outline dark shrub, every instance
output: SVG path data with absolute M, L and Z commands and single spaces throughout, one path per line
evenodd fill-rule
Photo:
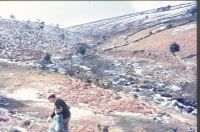
M 173 42 L 170 46 L 170 52 L 174 54 L 175 56 L 175 52 L 181 51 L 180 50 L 180 46 L 175 42 Z
M 40 24 L 40 28 L 43 29 L 45 24 L 46 23 L 42 22 Z
M 173 27 L 173 25 L 171 24 L 169 24 L 165 27 L 168 29 Z
M 42 61 L 42 63 L 47 64 L 52 64 L 51 57 L 52 55 L 50 53 L 46 53 Z
M 12 13 L 10 16 L 11 19 L 15 19 L 16 18 Z
M 77 47 L 76 54 L 80 53 L 80 54 L 84 55 L 85 54 L 87 49 L 89 49 L 89 45 L 88 47 L 87 43 L 77 43 Z
M 82 53 L 82 55 L 86 53 L 86 48 L 82 47 L 79 48 L 81 55 Z

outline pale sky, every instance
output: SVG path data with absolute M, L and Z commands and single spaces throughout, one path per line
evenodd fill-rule
M 60 24 L 62 28 L 63 27 L 73 26 L 76 25 L 94 21 L 113 17 L 127 14 L 145 10 L 161 7 L 161 6 L 174 5 L 183 3 L 187 3 L 190 1 L 0 1 L 0 16 L 3 18 L 8 18 L 11 14 L 15 15 L 17 20 L 26 20 L 30 19 L 32 21 L 36 21 L 36 19 L 39 19 L 47 24 Z

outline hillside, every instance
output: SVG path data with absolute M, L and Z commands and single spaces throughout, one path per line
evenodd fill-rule
M 52 104 L 48 103 L 46 98 L 48 94 L 55 92 L 60 97 L 66 100 L 69 105 L 71 106 L 72 118 L 70 122 L 70 131 L 75 132 L 97 132 L 108 127 L 109 132 L 119 132 L 142 131 L 154 132 L 155 130 L 159 132 L 166 131 L 182 131 L 180 132 L 196 131 L 196 118 L 190 115 L 184 115 L 171 109 L 167 109 L 156 104 L 149 103 L 145 101 L 140 97 L 136 98 L 132 94 L 128 94 L 124 92 L 116 92 L 112 90 L 107 90 L 87 83 L 81 82 L 81 80 L 74 79 L 69 76 L 48 72 L 41 70 L 11 66 L 1 62 L 0 71 L 1 80 L 0 103 L 0 132 L 6 132 L 10 129 L 18 129 L 22 132 L 38 132 L 47 131 L 48 123 L 47 125 L 46 120 L 53 108 Z
M 2 108 L 0 113 L 6 113 L 7 117 L 0 117 L 0 123 L 5 123 L 11 127 L 14 119 L 8 112 L 16 107 L 17 115 L 24 112 L 33 111 L 32 103 L 36 105 L 36 115 L 42 119 L 35 119 L 30 113 L 22 115 L 22 117 L 32 118 L 32 122 L 40 122 L 44 128 L 36 127 L 38 124 L 33 128 L 25 128 L 31 131 L 41 131 L 46 130 L 45 122 L 46 112 L 50 112 L 50 107 L 44 101 L 48 93 L 55 92 L 71 104 L 73 108 L 71 112 L 83 111 L 89 114 L 95 120 L 89 120 L 84 117 L 83 122 L 81 112 L 78 118 L 73 117 L 72 124 L 72 131 L 97 131 L 97 124 L 109 125 L 113 131 L 149 131 L 165 129 L 171 131 L 195 131 L 197 112 L 197 82 L 196 78 L 197 70 L 197 49 L 196 2 L 190 2 L 190 3 L 172 6 L 168 6 L 106 19 L 66 28 L 61 28 L 47 25 L 43 22 L 20 21 L 13 19 L 4 19 L 0 18 L 0 64 L 1 68 L 0 73 L 1 78 L 0 83 L 1 87 L 0 98 Z M 170 51 L 170 45 L 175 41 L 180 47 L 180 51 L 173 55 Z M 20 125 L 22 119 L 15 119 L 16 125 Z M 129 119 L 126 112 L 134 115 Z M 139 113 L 141 118 L 137 119 L 135 113 Z M 42 103 L 47 111 L 42 111 Z M 6 127 L 0 127 L 0 131 L 4 131 Z M 116 113 L 123 114 L 116 117 Z M 145 115 L 149 120 L 145 122 Z M 21 98 L 19 93 L 24 94 Z M 107 122 L 103 122 L 106 118 Z M 141 124 L 145 124 L 142 128 Z

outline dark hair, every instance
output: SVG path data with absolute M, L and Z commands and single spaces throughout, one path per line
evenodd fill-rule
M 48 97 L 48 99 L 52 98 L 56 98 L 56 95 L 54 94 L 50 94 Z

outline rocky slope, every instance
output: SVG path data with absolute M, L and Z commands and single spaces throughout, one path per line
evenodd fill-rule
M 47 25 L 43 22 L 37 22 L 10 20 L 0 18 L 0 62 L 4 71 L 7 64 L 15 66 L 5 71 L 10 73 L 8 75 L 2 74 L 0 81 L 2 90 L 2 113 L 6 113 L 7 117 L 2 117 L 2 123 L 12 124 L 8 119 L 13 113 L 9 114 L 9 110 L 17 107 L 20 113 L 19 105 L 24 111 L 24 105 L 37 104 L 38 116 L 42 115 L 42 108 L 40 103 L 32 100 L 36 99 L 45 99 L 48 93 L 53 92 L 57 93 L 69 102 L 75 107 L 73 111 L 80 108 L 83 104 L 92 108 L 94 113 L 100 113 L 99 120 L 90 120 L 93 124 L 91 129 L 97 126 L 99 121 L 104 120 L 104 116 L 118 112 L 125 112 L 145 114 L 150 114 L 150 123 L 153 119 L 157 120 L 155 115 L 163 117 L 159 120 L 164 120 L 169 117 L 169 113 L 176 113 L 177 117 L 173 117 L 172 121 L 167 121 L 169 125 L 166 126 L 166 130 L 169 128 L 177 129 L 181 131 L 188 131 L 190 125 L 195 132 L 195 125 L 197 111 L 196 60 L 197 53 L 196 52 L 196 2 L 190 2 L 190 3 L 173 6 L 168 6 L 142 12 L 130 14 L 66 28 L 55 27 Z M 143 119 L 135 120 L 135 114 L 131 120 L 125 117 L 119 119 L 112 116 L 107 121 L 117 120 L 119 124 L 113 121 L 113 129 L 118 126 L 125 131 L 134 131 L 130 129 L 145 131 L 151 131 L 155 128 L 160 132 L 162 128 L 162 122 L 158 125 L 152 124 L 152 130 L 149 125 L 141 128 L 134 125 L 144 121 Z M 180 46 L 180 50 L 175 56 L 170 52 L 169 47 L 172 42 L 177 42 Z M 181 122 L 188 122 L 184 120 L 189 118 L 192 123 L 183 127 L 173 123 L 174 118 L 179 118 Z M 47 76 L 43 82 L 37 80 L 33 83 L 31 83 L 32 76 L 27 76 L 28 73 L 37 76 Z M 24 69 L 13 70 L 18 66 L 30 68 L 31 71 L 20 74 Z M 78 127 L 82 126 L 84 128 L 72 128 L 75 132 L 79 129 L 86 129 L 79 119 L 74 122 L 79 123 Z M 37 67 L 46 70 L 44 75 L 38 75 Z M 51 54 L 50 60 L 43 59 L 47 52 Z M 37 122 L 44 123 L 44 119 L 32 119 Z M 42 131 L 43 128 L 37 128 L 39 124 L 32 131 Z M 20 99 L 19 93 L 24 93 L 23 99 Z M 129 130 L 124 130 L 128 125 L 132 126 Z M 13 107 L 8 107 L 4 104 L 13 104 Z M 69 75 L 75 79 L 65 79 Z M 163 114 L 166 108 L 171 111 Z M 50 84 L 56 86 L 49 87 L 45 84 Z M 12 94 L 12 92 L 18 92 L 17 96 Z M 23 116 L 33 117 L 33 115 L 29 114 Z M 27 91 L 22 87 L 30 87 Z M 32 102 L 26 100 L 31 97 Z M 30 111 L 31 107 L 25 107 Z M 123 121 L 127 123 L 119 125 Z M 96 114 L 92 117 L 98 117 Z M 45 125 L 42 125 L 46 131 Z M 25 81 L 25 85 L 22 81 L 21 80 Z M 48 73 L 49 71 L 55 73 Z M 15 119 L 18 121 L 22 119 Z M 60 91 L 66 91 L 65 93 Z M 8 96 L 7 98 L 3 94 Z M 8 83 L 3 82 L 8 81 Z M 32 93 L 37 92 L 37 94 Z
M 48 103 L 46 98 L 48 94 L 55 92 L 58 96 L 62 98 L 71 106 L 72 118 L 70 122 L 70 130 L 73 132 L 95 132 L 102 131 L 108 128 L 109 132 L 119 132 L 142 131 L 154 132 L 155 130 L 159 132 L 166 131 L 180 131 L 184 132 L 191 131 L 196 131 L 196 121 L 194 117 L 189 115 L 184 115 L 171 109 L 167 109 L 156 104 L 149 103 L 145 101 L 140 97 L 137 97 L 127 93 L 121 92 L 116 92 L 112 90 L 108 90 L 72 78 L 68 76 L 30 68 L 23 68 L 2 63 L 1 64 L 1 69 L 0 74 L 1 78 L 0 101 L 0 132 L 6 132 L 11 129 L 19 129 L 23 132 L 38 132 L 47 131 L 48 124 L 46 120 L 53 108 L 52 104 Z

